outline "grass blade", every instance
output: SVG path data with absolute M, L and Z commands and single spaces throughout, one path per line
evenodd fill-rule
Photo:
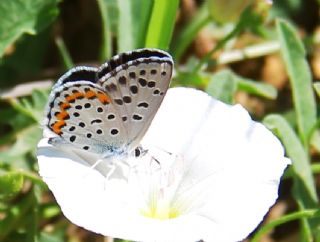
M 103 61 L 104 61 L 110 58 L 112 55 L 111 28 L 111 22 L 110 17 L 108 14 L 108 9 L 105 0 L 97 0 L 98 5 L 101 16 L 102 30 L 102 38 L 100 56 L 100 60 Z
M 261 237 L 269 231 L 277 226 L 281 225 L 282 224 L 287 223 L 294 220 L 305 218 L 320 217 L 320 210 L 312 209 L 308 210 L 305 210 L 297 212 L 296 212 L 286 215 L 274 220 L 267 224 L 262 226 L 257 232 L 252 239 L 251 242 L 257 242 L 261 241 Z
M 206 25 L 211 21 L 208 11 L 208 7 L 205 3 L 204 5 L 189 22 L 186 26 L 176 38 L 174 38 L 173 42 L 170 49 L 172 50 L 173 57 L 176 61 L 180 61 L 179 60 L 186 49 L 193 40 L 198 32 Z
M 320 97 L 320 82 L 316 82 L 315 84 L 314 82 L 314 89 L 315 89 L 318 96 Z
M 124 52 L 130 50 L 135 49 L 135 38 L 133 29 L 135 27 L 133 26 L 135 22 L 132 15 L 132 6 L 131 8 L 132 1 L 122 0 L 117 0 L 119 12 L 118 10 L 118 23 L 117 36 L 118 52 Z
M 125 0 L 117 0 L 118 8 L 118 22 L 117 29 L 118 37 L 117 35 L 118 45 L 118 52 L 122 52 L 143 47 L 145 46 L 145 38 L 147 31 L 153 4 L 154 0 L 133 0 L 129 1 Z
M 295 172 L 300 178 L 302 182 L 304 182 L 306 188 L 307 188 L 310 198 L 313 202 L 310 203 L 317 203 L 318 201 L 317 195 L 311 169 L 308 155 L 305 150 L 295 133 L 286 120 L 282 116 L 273 114 L 267 116 L 263 121 L 265 125 L 269 128 L 274 131 L 281 140 L 285 147 L 288 155 L 293 163 L 292 165 Z
M 136 36 L 135 41 L 136 41 L 135 46 L 137 48 L 141 48 L 145 46 L 145 42 L 148 29 L 148 24 L 150 20 L 151 15 L 154 2 L 154 0 L 131 0 L 132 2 L 132 9 L 135 21 L 134 30 L 134 36 Z
M 147 34 L 145 46 L 149 47 L 158 48 L 166 50 L 168 49 L 174 27 L 177 11 L 178 6 L 179 4 L 179 0 L 155 0 L 153 7 L 150 21 Z
M 55 42 L 58 48 L 61 58 L 63 65 L 65 70 L 67 70 L 71 69 L 74 65 L 74 64 L 70 55 L 63 40 L 59 37 L 57 37 L 56 39 L 55 37 Z
M 274 115 L 269 115 L 262 121 L 266 126 L 275 132 L 282 142 L 286 149 L 287 154 L 292 161 L 292 167 L 295 174 L 294 179 L 294 183 L 293 194 L 301 210 L 309 208 L 317 208 L 318 200 L 314 181 L 308 155 L 299 139 L 293 130 L 288 123 L 282 116 L 273 114 Z M 303 230 L 302 228 L 304 238 L 309 240 L 304 241 L 311 241 L 312 236 L 310 231 L 311 231 L 309 224 L 304 218 L 302 221 Z M 313 220 L 314 224 L 319 223 L 318 221 L 314 221 Z

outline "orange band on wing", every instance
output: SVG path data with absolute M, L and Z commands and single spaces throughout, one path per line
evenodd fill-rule
M 111 103 L 110 102 L 110 98 L 105 94 L 101 92 L 98 92 L 97 96 L 98 96 L 99 101 L 103 104 Z
M 71 102 L 75 101 L 76 99 L 83 98 L 84 96 L 84 94 L 80 92 L 77 92 L 73 94 L 66 97 L 66 101 L 70 103 Z
M 96 92 L 92 90 L 87 90 L 89 91 L 81 92 L 77 91 L 72 94 L 65 97 L 65 102 L 61 102 L 59 105 L 60 108 L 60 112 L 56 113 L 55 116 L 58 119 L 51 125 L 52 131 L 59 135 L 63 133 L 61 130 L 65 125 L 66 127 L 66 122 L 65 120 L 69 118 L 69 114 L 67 110 L 71 107 L 71 103 L 78 99 L 84 98 L 91 99 L 98 98 L 98 99 L 103 105 L 110 103 L 110 99 L 108 95 L 100 91 Z
M 61 128 L 65 126 L 66 124 L 67 123 L 63 120 L 59 120 L 57 121 L 53 124 L 52 129 L 55 133 L 59 135 L 62 134 Z
M 60 109 L 61 111 L 65 111 L 67 109 L 71 107 L 71 105 L 67 102 L 62 103 L 60 105 Z
M 90 90 L 85 93 L 85 97 L 89 99 L 95 98 L 97 96 L 96 92 L 95 92 L 91 90 Z
M 61 111 L 61 112 L 55 115 L 58 120 L 64 120 L 68 118 L 69 118 L 69 114 L 65 111 Z

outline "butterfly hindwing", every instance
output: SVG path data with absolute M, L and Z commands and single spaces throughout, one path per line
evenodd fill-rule
M 85 81 L 79 81 L 77 82 L 67 83 L 59 87 L 53 94 L 48 106 L 47 115 L 47 125 L 49 129 L 61 138 L 63 143 L 68 143 L 80 149 L 87 150 L 95 153 L 107 155 L 113 152 L 120 152 L 125 146 L 127 138 L 125 131 L 116 110 L 109 97 L 98 85 Z

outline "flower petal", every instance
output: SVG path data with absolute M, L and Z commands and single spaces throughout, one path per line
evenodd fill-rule
M 278 195 L 278 187 L 282 173 L 290 161 L 284 157 L 284 150 L 278 139 L 262 125 L 251 120 L 248 112 L 239 105 L 229 106 L 211 98 L 202 92 L 191 89 L 177 88 L 171 90 L 158 114 L 146 137 L 145 142 L 163 148 L 170 152 L 184 153 L 184 160 L 190 163 L 186 165 L 185 176 L 176 196 L 176 204 L 191 198 L 196 198 L 194 212 L 208 219 L 212 222 L 202 239 L 206 241 L 237 241 L 243 239 L 257 226 L 269 209 L 274 203 Z M 165 130 L 166 134 L 159 135 L 158 130 Z
M 91 168 L 98 157 L 90 157 L 76 151 L 58 149 L 48 144 L 46 138 L 40 141 L 38 150 L 39 172 L 53 193 L 63 212 L 73 223 L 95 232 L 114 237 L 140 241 L 196 241 L 202 239 L 206 241 L 238 241 L 248 235 L 262 219 L 264 215 L 275 201 L 280 177 L 289 162 L 284 156 L 283 148 L 275 136 L 263 126 L 251 120 L 247 112 L 240 106 L 230 106 L 213 99 L 203 92 L 185 88 L 174 88 L 169 90 L 162 105 L 142 142 L 143 146 L 149 149 L 152 156 L 164 165 L 164 159 L 151 151 L 154 147 L 165 152 L 173 153 L 182 157 L 182 178 L 172 202 L 172 206 L 190 205 L 189 210 L 177 218 L 164 220 L 148 218 L 142 215 L 140 209 L 144 199 L 136 184 L 126 181 L 126 175 L 116 171 L 112 179 L 106 180 L 101 170 Z

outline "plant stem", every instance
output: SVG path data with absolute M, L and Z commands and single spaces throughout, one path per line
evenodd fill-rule
M 65 69 L 67 70 L 73 67 L 74 65 L 74 64 L 70 55 L 62 38 L 58 37 L 56 37 L 55 40 L 55 42 L 57 46 L 62 59 L 63 64 Z

